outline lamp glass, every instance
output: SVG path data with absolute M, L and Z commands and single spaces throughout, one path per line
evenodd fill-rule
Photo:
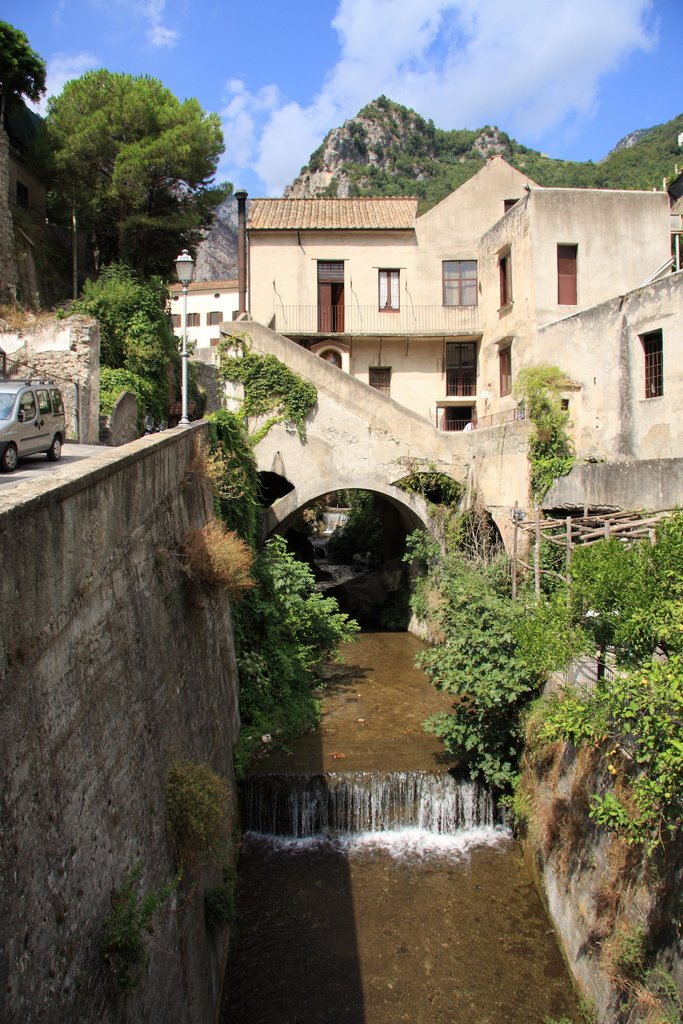
M 194 268 L 194 261 L 186 248 L 175 260 L 175 266 L 178 279 L 182 285 L 186 285 L 190 283 L 192 279 Z

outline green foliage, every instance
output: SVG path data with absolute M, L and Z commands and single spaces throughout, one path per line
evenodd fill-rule
M 344 124 L 351 142 L 350 157 L 340 168 L 354 195 L 395 196 L 418 196 L 420 212 L 426 212 L 484 167 L 487 156 L 497 153 L 540 185 L 551 187 L 651 189 L 661 187 L 663 177 L 673 178 L 675 165 L 679 160 L 678 136 L 683 130 L 683 115 L 643 133 L 632 147 L 617 149 L 597 163 L 553 159 L 527 147 L 491 125 L 474 130 L 441 130 L 410 109 L 381 96 Z M 363 143 L 367 141 L 369 125 L 378 127 L 382 136 L 382 146 L 365 153 Z M 301 172 L 321 169 L 327 137 Z M 338 182 L 335 176 L 328 187 L 328 194 L 336 194 Z
M 354 553 L 369 553 L 376 558 L 381 558 L 383 550 L 383 530 L 372 493 L 358 490 L 350 492 L 350 509 L 347 521 L 331 534 L 328 544 L 328 553 L 334 560 L 351 562 Z
M 550 700 L 542 735 L 548 742 L 562 739 L 577 746 L 589 745 L 601 750 L 604 770 L 621 784 L 593 797 L 590 815 L 597 823 L 622 836 L 630 844 L 642 844 L 650 851 L 667 836 L 675 834 L 683 824 L 683 742 L 681 738 L 681 723 L 683 719 L 683 656 L 674 654 L 668 661 L 649 660 L 630 672 L 620 673 L 590 694 L 569 690 L 562 697 Z
M 510 789 L 514 782 L 522 746 L 523 712 L 538 689 L 538 676 L 518 657 L 516 631 L 526 611 L 521 603 L 514 602 L 499 591 L 496 570 L 472 566 L 460 558 L 451 557 L 442 569 L 439 587 L 441 598 L 435 616 L 444 642 L 421 653 L 418 660 L 435 686 L 456 696 L 452 713 L 433 716 L 426 724 L 428 729 L 444 740 L 447 751 L 475 777 L 481 777 L 496 789 Z
M 588 649 L 588 639 L 581 626 L 573 622 L 564 591 L 560 591 L 543 600 L 531 603 L 516 627 L 517 655 L 521 662 L 526 665 L 529 672 L 534 672 L 545 678 L 552 672 L 564 667 L 575 657 Z
M 101 361 L 103 366 L 118 370 L 124 370 L 131 374 L 130 383 L 134 383 L 134 377 L 148 382 L 146 388 L 136 385 L 135 392 L 145 399 L 142 413 L 147 412 L 159 421 L 166 418 L 169 400 L 169 373 L 179 376 L 179 360 L 176 341 L 167 312 L 167 292 L 163 283 L 157 276 L 144 281 L 127 265 L 113 264 L 104 268 L 97 281 L 87 281 L 84 287 L 82 298 L 72 305 L 73 312 L 86 314 L 96 319 L 100 325 L 101 343 Z M 110 377 L 106 382 L 111 386 L 115 378 Z
M 434 504 L 442 504 L 454 506 L 460 502 L 464 489 L 463 485 L 448 475 L 432 466 L 423 470 L 415 470 L 400 480 L 396 481 L 395 485 L 407 491 L 421 495 L 426 500 Z
M 205 888 L 204 901 L 205 918 L 208 928 L 213 929 L 223 927 L 231 923 L 234 917 L 235 905 L 234 882 L 230 881 L 214 886 Z
M 202 855 L 216 855 L 226 840 L 230 823 L 230 793 L 227 781 L 212 770 L 208 764 L 180 758 L 170 763 L 167 780 L 167 800 L 168 824 L 182 858 L 191 861 Z
M 243 386 L 244 394 L 241 415 L 246 418 L 252 416 L 270 416 L 265 428 L 259 432 L 253 443 L 257 443 L 272 425 L 278 422 L 292 423 L 300 436 L 304 440 L 306 420 L 317 403 L 317 392 L 314 386 L 301 378 L 271 354 L 260 355 L 252 351 L 246 336 L 235 336 L 221 342 L 219 346 L 220 372 L 223 378 Z
M 125 993 L 133 992 L 142 981 L 149 957 L 147 946 L 147 936 L 153 930 L 151 924 L 153 916 L 167 901 L 178 886 L 179 877 L 159 890 L 139 893 L 139 884 L 143 869 L 143 861 L 137 861 L 130 868 L 121 884 L 111 892 L 111 910 L 104 921 L 101 951 L 104 960 L 111 972 L 116 988 Z
M 216 514 L 255 549 L 261 522 L 261 508 L 259 504 L 259 481 L 255 457 L 244 423 L 233 413 L 226 410 L 221 410 L 208 415 L 210 445 L 208 470 L 214 490 Z
M 319 704 L 312 690 L 318 682 L 318 670 L 323 662 L 334 657 L 340 644 L 351 639 L 358 629 L 357 624 L 339 611 L 336 600 L 323 597 L 316 589 L 313 574 L 307 565 L 296 560 L 288 550 L 283 538 L 275 536 L 268 541 L 255 566 L 256 587 L 235 610 L 235 632 L 240 681 L 240 708 L 242 720 L 241 748 L 237 755 L 237 767 L 244 769 L 260 735 L 267 732 L 283 742 L 310 729 L 319 719 Z
M 520 370 L 515 385 L 515 394 L 525 402 L 533 425 L 529 440 L 529 457 L 531 464 L 531 493 L 534 500 L 540 502 L 557 478 L 569 473 L 575 461 L 573 445 L 567 431 L 569 412 L 562 409 L 560 393 L 562 387 L 566 382 L 566 377 L 559 368 L 544 363 Z
M 202 229 L 210 223 L 215 208 L 229 192 L 229 186 L 211 187 L 223 143 L 218 114 L 205 114 L 195 98 L 181 102 L 156 79 L 97 70 L 67 83 L 61 95 L 48 100 L 47 128 L 55 153 L 57 190 L 69 204 L 75 204 L 81 225 L 94 234 L 104 264 L 123 259 L 144 273 L 170 274 L 177 251 L 196 246 Z
M 4 127 L 4 117 L 8 100 L 15 98 L 25 98 L 31 101 L 38 101 L 45 91 L 46 85 L 46 63 L 30 46 L 27 36 L 23 32 L 4 21 L 0 21 L 0 127 Z
M 603 960 L 611 974 L 615 974 L 622 979 L 633 980 L 642 980 L 646 974 L 647 932 L 643 922 L 627 922 L 615 931 L 603 948 Z
M 135 395 L 138 402 L 138 427 L 142 427 L 143 410 L 153 408 L 155 404 L 155 395 L 153 385 L 147 380 L 127 370 L 121 369 L 114 369 L 102 365 L 100 372 L 100 412 L 104 415 L 110 414 L 117 400 L 125 390 Z
M 615 644 L 619 662 L 637 661 L 649 657 L 658 646 L 666 653 L 683 652 L 683 631 L 680 624 L 683 619 L 683 513 L 678 513 L 656 525 L 654 545 L 645 539 L 628 546 L 614 539 L 578 548 L 574 555 L 571 568 L 572 599 L 575 618 L 585 617 L 585 626 L 600 645 Z

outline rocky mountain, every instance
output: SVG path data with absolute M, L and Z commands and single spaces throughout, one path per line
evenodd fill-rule
M 330 130 L 293 183 L 284 190 L 287 197 L 412 195 L 420 199 L 420 213 L 431 207 L 478 171 L 489 156 L 499 154 L 539 183 L 545 186 L 642 189 L 661 188 L 663 178 L 671 179 L 683 165 L 683 150 L 677 141 L 683 130 L 683 114 L 664 124 L 633 132 L 623 138 L 600 162 L 561 161 L 524 146 L 493 125 L 474 130 L 442 130 L 412 110 L 381 96 L 339 127 Z M 236 277 L 236 200 L 231 197 L 218 209 L 217 217 L 198 252 L 196 280 L 206 280 Z

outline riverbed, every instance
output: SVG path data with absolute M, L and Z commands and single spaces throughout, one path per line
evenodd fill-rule
M 578 1021 L 576 1001 L 555 936 L 515 841 L 499 819 L 488 794 L 459 780 L 444 761 L 439 742 L 419 726 L 427 715 L 451 705 L 412 664 L 421 642 L 407 633 L 366 633 L 344 650 L 345 669 L 333 671 L 324 699 L 322 724 L 316 733 L 295 742 L 288 753 L 274 752 L 257 767 L 259 796 L 249 813 L 261 823 L 245 833 L 240 853 L 238 907 L 229 962 L 223 1024 L 397 1024 L 540 1024 L 563 1016 Z

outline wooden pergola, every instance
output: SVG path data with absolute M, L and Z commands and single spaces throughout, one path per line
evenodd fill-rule
M 569 588 L 572 555 L 574 548 L 581 545 L 590 545 L 602 540 L 616 539 L 628 544 L 647 537 L 654 544 L 656 525 L 664 519 L 671 516 L 674 510 L 667 510 L 654 513 L 642 511 L 616 511 L 589 515 L 586 507 L 580 516 L 567 516 L 563 519 L 542 519 L 540 507 L 535 508 L 532 520 L 526 520 L 524 514 L 516 505 L 512 513 L 513 532 L 512 547 L 512 596 L 516 598 L 518 568 L 522 567 L 534 572 L 536 598 L 540 598 L 540 581 L 543 574 L 564 580 Z M 565 573 L 541 568 L 540 561 L 541 544 L 545 541 L 565 549 Z M 518 553 L 521 545 L 525 551 L 533 546 L 533 564 L 523 560 Z M 520 532 L 525 536 L 533 535 L 533 541 L 520 545 Z

